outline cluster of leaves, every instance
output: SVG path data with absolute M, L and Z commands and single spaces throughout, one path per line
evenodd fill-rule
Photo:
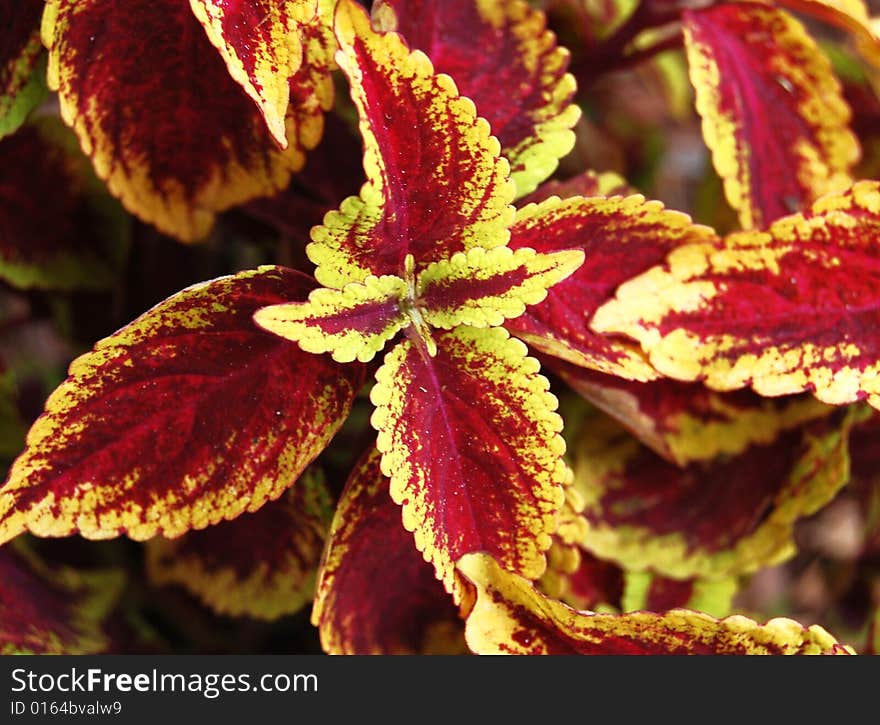
M 0 0 L 5 29 L 0 37 L 0 454 L 9 468 L 0 496 L 0 652 L 657 653 L 873 653 L 880 601 L 880 501 L 873 462 L 880 421 L 880 181 L 880 37 L 862 0 L 543 0 L 189 0 Z

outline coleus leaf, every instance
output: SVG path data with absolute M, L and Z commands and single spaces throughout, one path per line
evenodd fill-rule
M 277 305 L 259 310 L 253 319 L 263 328 L 299 343 L 303 350 L 315 353 L 331 352 L 335 361 L 346 362 L 357 359 L 368 363 L 401 328 L 416 325 L 431 351 L 434 347 L 425 325 L 449 329 L 461 324 L 479 327 L 498 325 L 506 318 L 519 316 L 527 306 L 545 298 L 547 287 L 570 275 L 583 261 L 583 253 L 578 250 L 569 250 L 552 254 L 538 254 L 530 249 L 511 250 L 503 246 L 488 250 L 478 247 L 454 255 L 449 259 L 432 263 L 413 279 L 415 263 L 410 254 L 405 261 L 405 280 L 393 275 L 367 276 L 362 283 L 348 283 L 343 289 L 319 288 L 311 293 L 307 302 Z
M 104 620 L 122 593 L 124 578 L 119 571 L 80 572 L 68 567 L 49 566 L 21 547 L 5 546 L 0 549 L 0 654 L 96 654 L 108 651 L 111 641 L 104 627 Z
M 754 445 L 738 455 L 679 467 L 662 460 L 608 419 L 591 420 L 574 451 L 575 485 L 587 503 L 583 513 L 589 526 L 581 545 L 602 559 L 611 560 L 630 570 L 650 570 L 670 578 L 725 577 L 748 573 L 786 560 L 795 553 L 794 526 L 798 520 L 814 513 L 830 501 L 849 480 L 847 438 L 858 411 L 840 411 L 835 414 L 779 436 L 772 445 Z
M 357 359 L 368 363 L 408 321 L 401 308 L 408 289 L 406 283 L 398 277 L 389 275 L 378 277 L 370 275 L 361 283 L 350 283 L 340 290 L 328 288 L 319 288 L 311 292 L 307 302 L 275 305 L 258 311 L 254 319 L 258 325 L 269 331 L 291 340 L 296 340 L 304 351 L 314 353 L 331 352 L 333 359 L 339 362 L 350 362 Z
M 620 286 L 616 298 L 598 310 L 591 324 L 597 331 L 624 333 L 638 340 L 658 371 L 680 380 L 701 380 L 714 389 L 731 390 L 749 385 L 761 395 L 774 396 L 810 390 L 822 402 L 838 405 L 865 398 L 875 407 L 880 405 L 878 378 L 880 351 L 873 339 L 877 316 L 880 269 L 876 240 L 880 222 L 880 183 L 859 181 L 850 191 L 818 200 L 811 210 L 779 220 L 765 232 L 737 232 L 718 242 L 686 246 L 672 252 L 665 262 Z
M 316 0 L 250 0 L 230 3 L 225 0 L 189 0 L 192 11 L 204 27 L 211 42 L 219 51 L 232 77 L 258 105 L 273 137 L 283 148 L 287 145 L 285 119 L 290 98 L 290 80 L 303 64 L 303 50 L 300 34 L 300 26 L 313 19 L 317 11 Z
M 44 4 L 43 0 L 1 0 L 0 5 L 0 17 L 4 18 L 0 26 L 0 139 L 16 131 L 28 114 L 44 97 L 46 89 L 38 68 L 43 47 L 40 38 L 40 19 Z
M 473 102 L 460 96 L 449 76 L 435 75 L 429 59 L 420 52 L 411 53 L 395 33 L 379 34 L 372 31 L 369 19 L 358 6 L 340 1 L 336 13 L 336 34 L 341 48 L 336 59 L 350 81 L 365 147 L 364 164 L 368 179 L 358 197 L 348 197 L 339 209 L 326 215 L 324 225 L 313 230 L 308 256 L 318 267 L 314 275 L 323 286 L 339 288 L 350 282 L 362 282 L 369 274 L 403 276 L 405 257 L 413 255 L 418 273 L 430 263 L 477 246 L 487 248 L 503 245 L 508 241 L 514 188 L 508 177 L 509 164 L 499 156 L 500 147 L 485 120 L 476 117 Z
M 387 354 L 370 397 L 376 406 L 371 422 L 379 432 L 377 447 L 383 453 L 382 471 L 391 478 L 391 497 L 403 507 L 403 526 L 415 534 L 416 546 L 433 565 L 448 590 L 460 602 L 463 594 L 453 563 L 467 551 L 484 550 L 492 553 L 505 567 L 533 579 L 541 575 L 545 567 L 544 551 L 549 548 L 564 496 L 562 486 L 566 476 L 560 432 L 562 425 L 547 380 L 538 374 L 538 362 L 526 356 L 526 347 L 501 328 L 479 329 L 463 326 L 435 333 L 437 353 L 431 358 L 406 339 Z
M 537 254 L 534 249 L 520 248 L 515 251 L 505 246 L 488 250 L 478 247 L 431 264 L 419 275 L 416 284 L 416 293 L 424 308 L 423 318 L 432 326 L 449 329 L 462 323 L 475 327 L 499 326 L 504 320 L 520 316 L 528 305 L 533 305 L 545 299 L 549 288 L 570 276 L 585 260 L 581 250 L 568 250 L 547 254 Z
M 332 514 L 332 502 L 323 477 L 318 470 L 310 468 L 276 501 L 269 502 L 256 512 L 169 540 L 158 537 L 147 542 L 147 568 L 151 581 L 157 585 L 178 584 L 193 594 L 218 613 L 233 616 L 246 615 L 257 619 L 272 620 L 298 611 L 312 600 L 317 572 Z
M 581 250 L 562 250 L 552 255 L 506 251 L 512 194 L 500 148 L 469 100 L 461 98 L 447 76 L 436 74 L 423 53 L 409 51 L 397 33 L 374 33 L 364 9 L 349 0 L 343 0 L 336 10 L 337 61 L 349 79 L 366 141 L 368 181 L 358 198 L 350 198 L 315 231 L 309 252 L 328 288 L 301 306 L 274 306 L 258 311 L 255 322 L 289 339 L 303 340 L 310 349 L 333 350 L 342 359 L 367 359 L 400 326 L 407 336 L 387 354 L 371 396 L 383 472 L 391 477 L 391 498 L 403 508 L 403 522 L 458 604 L 464 596 L 452 562 L 467 550 L 488 548 L 515 571 L 540 577 L 563 499 L 564 445 L 555 399 L 523 345 L 498 326 L 484 329 L 465 324 L 491 325 L 543 296 L 543 289 L 571 273 L 582 260 Z M 415 146 L 407 136 L 407 159 L 394 143 L 416 127 L 421 134 Z M 449 201 L 439 215 L 430 211 L 438 200 Z
M 735 2 L 684 12 L 682 17 L 688 61 L 706 143 L 712 151 L 715 167 L 724 182 L 726 196 L 732 207 L 738 211 L 743 228 L 763 228 L 778 218 L 801 209 L 825 193 L 842 191 L 851 184 L 850 167 L 860 158 L 859 142 L 847 126 L 851 115 L 827 58 L 799 22 L 785 12 L 759 3 Z
M 665 209 L 658 201 L 647 201 L 640 194 L 628 197 L 594 198 L 574 197 L 562 200 L 554 196 L 538 204 L 530 204 L 518 210 L 511 232 L 510 248 L 531 248 L 546 254 L 563 249 L 580 248 L 585 252 L 585 261 L 571 276 L 551 288 L 546 299 L 505 325 L 510 331 L 541 352 L 581 366 L 639 381 L 651 380 L 657 375 L 640 352 L 626 341 L 618 341 L 594 332 L 589 326 L 593 313 L 612 296 L 618 284 L 660 262 L 668 252 L 684 244 L 714 241 L 717 237 L 710 228 L 692 223 L 688 215 Z
M 743 616 L 736 615 L 720 620 L 700 612 L 678 609 L 663 613 L 639 612 L 618 615 L 576 610 L 540 594 L 528 580 L 506 571 L 486 554 L 472 552 L 458 562 L 459 571 L 478 589 L 476 603 L 467 620 L 466 639 L 471 650 L 479 654 L 842 654 L 853 654 L 853 649 L 840 644 L 826 631 L 817 625 L 806 627 L 791 619 L 777 618 L 761 625 Z
M 401 525 L 400 509 L 389 496 L 389 479 L 380 471 L 380 453 L 372 447 L 353 469 L 337 507 L 321 567 L 311 620 L 319 629 L 323 650 L 330 654 L 402 654 L 455 653 L 466 651 L 463 639 L 463 626 L 452 600 L 435 577 L 433 569 L 415 548 L 412 537 Z
M 265 267 L 193 286 L 168 299 L 106 339 L 71 364 L 67 380 L 48 398 L 46 410 L 29 431 L 25 452 L 16 460 L 0 493 L 0 542 L 27 530 L 42 536 L 62 536 L 77 532 L 88 538 L 107 538 L 124 533 L 139 541 L 161 533 L 171 537 L 255 510 L 279 496 L 326 445 L 346 415 L 364 376 L 362 366 L 340 367 L 328 359 L 304 353 L 297 346 L 255 328 L 250 317 L 257 308 L 286 299 L 304 298 L 314 285 L 310 278 L 280 267 Z
M 96 289 L 105 288 L 114 283 L 126 251 L 126 221 L 115 203 L 92 176 L 90 166 L 65 127 L 50 117 L 23 128 L 11 137 L 0 140 L 0 278 L 18 288 L 63 289 L 85 288 Z
M 545 364 L 576 392 L 607 414 L 613 417 L 644 444 L 666 460 L 681 466 L 698 461 L 708 461 L 720 455 L 737 455 L 753 444 L 770 444 L 783 432 L 833 412 L 834 408 L 826 405 L 807 395 L 785 396 L 778 398 L 764 398 L 750 391 L 716 392 L 698 383 L 684 383 L 667 379 L 639 383 L 585 369 L 545 357 Z
M 502 146 L 502 153 L 509 161 L 518 196 L 528 194 L 554 171 L 559 160 L 573 148 L 575 137 L 571 130 L 580 116 L 580 109 L 572 103 L 576 88 L 574 78 L 566 73 L 570 53 L 557 45 L 555 37 L 546 27 L 546 16 L 523 0 L 446 0 L 439 2 L 424 0 L 380 0 L 373 5 L 373 21 L 381 30 L 395 30 L 401 33 L 411 47 L 424 51 L 431 60 L 437 72 L 450 75 L 462 94 L 475 102 L 478 114 L 487 120 Z
M 186 2 L 175 0 L 133 0 L 124 4 L 103 0 L 49 0 L 43 17 L 42 36 L 49 53 L 48 85 L 58 93 L 62 117 L 75 130 L 83 149 L 91 158 L 97 173 L 129 211 L 168 234 L 185 241 L 195 241 L 207 235 L 216 213 L 254 197 L 272 193 L 286 186 L 292 170 L 303 167 L 304 153 L 294 134 L 286 151 L 281 151 L 271 137 L 260 112 L 233 79 Z M 142 63 L 146 52 L 152 63 Z

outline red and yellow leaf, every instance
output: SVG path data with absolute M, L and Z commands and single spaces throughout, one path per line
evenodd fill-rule
M 5 546 L 0 549 L 0 654 L 96 654 L 108 651 L 111 641 L 104 629 L 104 620 L 122 592 L 124 581 L 120 571 L 80 572 L 68 567 L 50 567 L 21 547 Z
M 721 620 L 700 612 L 678 609 L 663 613 L 637 612 L 619 615 L 576 610 L 540 594 L 527 579 L 504 570 L 488 554 L 475 553 L 464 556 L 458 563 L 459 571 L 477 587 L 477 601 L 467 620 L 466 639 L 471 650 L 479 654 L 853 654 L 852 648 L 839 644 L 830 634 L 817 625 L 806 627 L 791 619 L 776 618 L 762 625 L 738 614 Z
M 62 117 L 75 131 L 83 149 L 91 158 L 97 173 L 129 211 L 168 234 L 185 241 L 198 241 L 210 231 L 216 213 L 252 198 L 272 193 L 286 186 L 292 171 L 304 165 L 303 149 L 292 139 L 287 151 L 279 150 L 258 110 L 233 79 L 188 5 L 178 0 L 132 0 L 123 4 L 104 0 L 48 0 L 43 18 L 42 39 L 49 50 L 48 85 L 58 93 Z
M 640 381 L 653 379 L 656 374 L 639 350 L 627 342 L 614 340 L 591 331 L 589 324 L 594 311 L 610 298 L 620 283 L 660 262 L 669 251 L 683 244 L 716 240 L 716 234 L 707 227 L 695 224 L 684 214 L 664 209 L 660 202 L 645 200 L 643 196 L 596 198 L 573 197 L 565 200 L 552 197 L 536 205 L 531 204 L 519 210 L 511 230 L 510 248 L 532 248 L 541 253 L 551 253 L 564 249 L 581 248 L 585 253 L 585 260 L 575 273 L 550 289 L 546 299 L 505 325 L 511 332 L 541 352 L 581 366 Z
M 317 572 L 333 511 L 332 501 L 322 475 L 309 468 L 282 497 L 265 505 L 258 511 L 170 540 L 158 537 L 147 543 L 147 569 L 151 580 L 158 585 L 176 584 L 188 590 L 219 614 L 270 620 L 297 612 L 312 600 Z
M 746 390 L 720 394 L 698 383 L 684 383 L 667 379 L 638 383 L 548 359 L 544 363 L 581 396 L 615 419 L 644 444 L 666 460 L 681 466 L 698 461 L 708 461 L 720 455 L 737 455 L 753 444 L 769 444 L 784 432 L 832 412 L 834 408 L 826 405 L 807 395 L 765 398 Z
M 575 451 L 575 485 L 587 503 L 583 513 L 590 527 L 581 544 L 602 559 L 614 561 L 629 570 L 649 570 L 676 579 L 699 577 L 720 578 L 748 573 L 783 561 L 795 554 L 794 525 L 800 519 L 814 513 L 830 501 L 849 480 L 847 441 L 852 416 L 842 412 L 780 435 L 772 445 L 754 445 L 738 455 L 679 467 L 660 459 L 611 420 L 598 418 L 587 423 Z
M 764 228 L 779 217 L 801 210 L 823 194 L 842 191 L 851 184 L 850 169 L 860 156 L 859 142 L 848 126 L 851 114 L 827 58 L 799 22 L 785 12 L 759 3 L 735 2 L 683 13 L 683 24 L 691 80 L 696 92 L 696 104 L 703 121 L 703 136 L 712 152 L 715 168 L 723 181 L 728 202 L 738 211 L 743 228 Z
M 379 452 L 371 448 L 354 468 L 337 507 L 322 565 L 311 620 L 319 629 L 323 649 L 330 654 L 456 654 L 467 650 L 463 640 L 463 623 L 452 600 L 435 577 L 434 571 L 414 546 L 412 536 L 402 527 L 400 509 L 389 496 L 389 480 L 381 473 Z
M 318 354 L 330 352 L 336 362 L 370 361 L 400 329 L 409 322 L 401 307 L 409 289 L 403 280 L 394 276 L 369 276 L 360 283 L 350 283 L 340 290 L 319 288 L 311 292 L 307 301 L 280 304 L 261 309 L 254 316 L 255 322 L 265 330 L 297 342 L 304 351 Z
M 404 276 L 404 260 L 412 254 L 417 272 L 431 263 L 476 246 L 489 248 L 505 244 L 509 238 L 508 227 L 513 217 L 512 201 L 514 188 L 508 177 L 509 165 L 500 155 L 500 146 L 483 118 L 478 118 L 472 101 L 460 96 L 450 77 L 435 73 L 429 60 L 422 52 L 410 52 L 397 33 L 375 33 L 364 10 L 352 0 L 341 0 L 336 11 L 336 35 L 341 46 L 336 59 L 349 80 L 365 146 L 364 164 L 368 180 L 358 197 L 348 197 L 339 209 L 326 215 L 324 225 L 313 230 L 308 256 L 318 267 L 315 274 L 322 286 L 340 288 L 350 282 L 359 282 L 371 274 Z
M 0 279 L 18 288 L 63 289 L 83 288 L 100 289 L 114 284 L 126 251 L 124 223 L 114 201 L 109 198 L 92 175 L 88 161 L 81 153 L 74 140 L 63 135 L 71 133 L 60 123 L 46 117 L 37 125 L 26 126 L 10 137 L 0 140 Z
M 531 579 L 541 576 L 564 496 L 566 467 L 562 459 L 565 445 L 559 433 L 563 424 L 555 411 L 557 400 L 548 392 L 549 382 L 540 374 L 537 361 L 526 356 L 526 347 L 501 328 L 478 329 L 462 326 L 449 331 L 436 331 L 437 354 L 432 358 L 406 339 L 387 354 L 370 397 L 376 406 L 371 423 L 378 430 L 383 472 L 391 478 L 391 497 L 403 507 L 403 526 L 414 533 L 416 545 L 459 603 L 463 593 L 453 563 L 465 553 L 482 549 L 491 553 L 506 567 Z
M 848 193 L 819 200 L 810 211 L 779 220 L 766 232 L 737 232 L 718 242 L 685 246 L 672 252 L 664 263 L 621 285 L 615 298 L 596 312 L 591 326 L 598 331 L 623 333 L 638 340 L 655 368 L 667 376 L 682 380 L 701 380 L 716 390 L 732 390 L 749 385 L 762 395 L 773 396 L 809 391 L 823 402 L 838 405 L 865 398 L 873 405 L 880 406 L 880 346 L 875 339 L 880 305 L 880 249 L 876 242 L 880 224 L 880 183 L 859 181 Z
M 43 47 L 40 38 L 40 19 L 44 4 L 44 0 L 0 0 L 0 16 L 3 20 L 0 24 L 0 139 L 14 132 L 33 108 L 43 97 L 45 89 L 37 67 Z
M 559 47 L 543 12 L 533 8 L 524 0 L 381 0 L 373 5 L 373 21 L 384 30 L 398 30 L 412 47 L 425 52 L 438 72 L 450 75 L 463 95 L 474 101 L 478 113 L 487 120 L 502 146 L 502 153 L 509 161 L 518 196 L 528 194 L 555 170 L 559 159 L 571 152 L 575 139 L 572 128 L 580 117 L 580 109 L 572 103 L 576 88 L 574 77 L 566 73 L 570 55 L 565 48 Z
M 290 98 L 290 80 L 302 65 L 303 51 L 299 26 L 313 19 L 316 13 L 316 0 L 251 0 L 235 2 L 224 0 L 189 0 L 192 11 L 204 27 L 211 42 L 219 51 L 232 77 L 257 104 L 275 140 L 283 147 L 287 145 L 285 119 Z
M 583 250 L 570 250 L 540 255 L 532 249 L 520 248 L 515 251 L 503 246 L 487 250 L 479 247 L 455 254 L 451 258 L 430 264 L 417 278 L 416 292 L 424 321 L 433 326 L 448 329 L 463 324 L 478 327 L 496 326 L 523 313 L 528 305 L 537 304 L 546 298 L 548 289 L 572 274 L 584 262 Z
M 88 538 L 108 538 L 124 533 L 138 541 L 160 534 L 170 537 L 238 516 L 280 496 L 327 444 L 347 414 L 364 375 L 361 365 L 341 367 L 328 359 L 303 352 L 296 345 L 256 328 L 251 319 L 256 309 L 288 299 L 304 299 L 314 284 L 308 277 L 282 268 L 265 267 L 191 287 L 167 299 L 72 362 L 68 379 L 49 396 L 45 411 L 29 431 L 25 452 L 16 460 L 0 493 L 0 542 L 27 530 L 40 536 L 65 536 L 77 532 Z

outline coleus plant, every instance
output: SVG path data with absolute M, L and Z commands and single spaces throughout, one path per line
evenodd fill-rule
M 789 11 L 811 13 L 850 32 L 869 70 L 879 55 L 867 9 L 857 2 L 597 3 L 578 0 L 536 4 L 584 20 L 571 69 L 541 10 L 518 0 L 379 0 L 368 10 L 352 0 L 131 2 L 53 0 L 7 6 L 16 21 L 3 48 L 2 103 L 3 279 L 17 289 L 60 290 L 114 284 L 128 245 L 117 223 L 128 214 L 185 243 L 218 237 L 222 212 L 249 202 L 242 212 L 295 232 L 317 210 L 310 243 L 175 293 L 78 356 L 32 426 L 0 492 L 3 651 L 86 652 L 163 646 L 142 631 L 121 633 L 120 571 L 78 571 L 37 537 L 129 538 L 140 542 L 149 587 L 181 584 L 220 614 L 272 620 L 307 606 L 326 652 L 841 653 L 857 651 L 822 628 L 779 617 L 763 624 L 732 610 L 734 592 L 748 577 L 796 554 L 796 522 L 821 510 L 852 480 L 866 506 L 872 503 L 871 436 L 878 355 L 869 335 L 877 299 L 873 277 L 880 185 L 853 179 L 860 148 L 838 78 L 819 46 Z M 682 39 L 706 144 L 742 229 L 724 235 L 639 194 L 618 176 L 584 171 L 567 180 L 546 181 L 574 146 L 590 86 L 582 75 L 654 59 Z M 351 158 L 319 165 L 333 113 L 358 125 L 365 181 L 353 196 Z M 42 102 L 46 82 L 95 173 L 126 211 L 112 209 Z M 71 179 L 50 196 L 45 234 L 25 223 L 21 205 L 41 215 L 43 183 Z M 354 428 L 362 455 L 345 452 L 344 425 Z M 551 387 L 561 396 L 573 407 L 564 427 Z M 159 62 L 146 73 L 139 60 L 146 48 Z M 344 79 L 354 105 L 333 90 Z M 40 166 L 18 179 L 31 156 Z

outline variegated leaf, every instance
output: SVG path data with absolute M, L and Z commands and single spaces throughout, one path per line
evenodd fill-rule
M 331 654 L 451 654 L 466 651 L 463 639 L 463 626 L 452 600 L 414 545 L 412 536 L 402 527 L 400 509 L 389 496 L 389 480 L 380 471 L 380 454 L 372 448 L 362 457 L 353 470 L 338 504 L 322 565 L 311 620 L 318 627 L 324 651 Z
M 48 566 L 26 549 L 10 545 L 0 548 L 0 654 L 96 654 L 106 652 L 112 643 L 104 628 L 104 619 L 121 595 L 124 583 L 121 572 L 109 571 L 80 572 L 68 567 Z
M 412 47 L 425 52 L 438 72 L 450 75 L 463 95 L 474 101 L 478 113 L 487 120 L 502 146 L 502 153 L 509 161 L 518 196 L 528 194 L 554 171 L 558 161 L 573 148 L 575 138 L 572 128 L 580 116 L 580 109 L 572 103 L 575 92 L 575 80 L 567 71 L 569 52 L 558 45 L 543 13 L 522 0 L 380 0 L 373 5 L 373 22 L 384 30 L 398 30 Z
M 564 604 L 541 595 L 527 579 L 504 570 L 488 554 L 472 553 L 458 561 L 459 571 L 477 587 L 477 602 L 467 619 L 466 638 L 471 650 L 479 654 L 834 654 L 851 654 L 854 650 L 839 643 L 826 631 L 817 625 L 806 627 L 791 619 L 777 618 L 761 625 L 741 615 L 736 615 L 720 620 L 700 612 L 678 609 L 663 613 L 639 612 L 617 615 L 574 610 Z
M 0 140 L 0 279 L 16 287 L 46 289 L 105 288 L 116 282 L 127 248 L 126 221 L 121 210 L 93 177 L 89 163 L 64 125 L 52 118 L 44 118 L 34 125 L 26 126 L 10 137 Z
M 691 79 L 696 92 L 696 106 L 703 120 L 703 135 L 713 154 L 714 167 L 724 181 L 727 200 L 739 213 L 743 228 L 764 228 L 779 217 L 801 210 L 822 194 L 842 191 L 851 184 L 850 167 L 860 158 L 859 142 L 848 126 L 851 114 L 827 58 L 799 22 L 785 12 L 760 3 L 735 2 L 683 13 L 683 24 Z
M 328 442 L 346 416 L 364 375 L 360 365 L 342 367 L 325 358 L 303 352 L 294 344 L 258 329 L 251 320 L 255 309 L 284 300 L 304 299 L 314 283 L 303 275 L 278 267 L 266 267 L 194 286 L 170 297 L 72 362 L 67 380 L 50 395 L 45 411 L 30 430 L 25 451 L 14 464 L 0 492 L 0 542 L 27 530 L 41 536 L 63 536 L 78 532 L 88 538 L 108 538 L 124 533 L 138 541 L 160 534 L 172 537 L 253 511 L 281 495 Z
M 592 328 L 603 333 L 623 333 L 638 340 L 655 368 L 665 375 L 682 380 L 701 380 L 714 389 L 728 391 L 749 385 L 761 395 L 774 396 L 809 391 L 823 402 L 838 405 L 864 398 L 880 407 L 880 346 L 875 339 L 880 303 L 880 246 L 876 243 L 880 222 L 880 183 L 860 181 L 846 194 L 825 196 L 810 211 L 779 220 L 765 232 L 737 232 L 718 242 L 685 246 L 670 253 L 666 262 L 621 285 L 615 299 L 602 306 L 593 318 Z
M 541 352 L 581 366 L 639 381 L 651 380 L 657 375 L 639 351 L 629 344 L 593 332 L 589 326 L 593 312 L 611 297 L 619 284 L 662 260 L 670 250 L 687 243 L 710 242 L 718 238 L 710 228 L 694 224 L 685 214 L 664 209 L 661 203 L 636 195 L 631 197 L 591 198 L 574 197 L 564 200 L 552 197 L 536 205 L 531 204 L 519 210 L 511 230 L 510 248 L 532 248 L 543 254 L 579 247 L 585 251 L 585 261 L 574 274 L 551 288 L 546 299 L 505 325 L 511 332 Z
M 339 288 L 350 282 L 359 282 L 371 274 L 404 276 L 404 260 L 412 254 L 417 272 L 436 261 L 476 246 L 490 248 L 508 242 L 514 188 L 508 177 L 509 165 L 500 155 L 500 147 L 484 119 L 478 118 L 472 101 L 461 96 L 449 76 L 435 74 L 429 59 L 421 52 L 410 52 L 397 33 L 375 33 L 366 14 L 353 0 L 341 0 L 336 11 L 336 33 L 340 48 L 336 59 L 349 80 L 365 145 L 364 164 L 368 180 L 358 197 L 348 197 L 337 211 L 327 214 L 323 226 L 314 228 L 307 255 L 318 267 L 315 274 L 323 286 Z
M 302 25 L 313 19 L 317 11 L 316 0 L 248 0 L 237 2 L 222 0 L 189 0 L 192 11 L 204 27 L 211 42 L 219 51 L 232 77 L 258 105 L 272 135 L 282 148 L 287 146 L 285 119 L 290 98 L 290 80 L 302 65 L 303 51 L 300 29 Z
M 737 455 L 753 444 L 770 444 L 780 435 L 809 421 L 829 414 L 835 409 L 806 394 L 776 398 L 765 398 L 748 391 L 720 393 L 697 383 L 686 383 L 665 379 L 639 383 L 600 373 L 545 357 L 545 364 L 581 396 L 614 418 L 642 443 L 667 460 L 680 466 L 699 461 L 708 461 L 720 455 Z
M 147 543 L 147 570 L 153 583 L 160 585 L 177 584 L 192 593 L 219 614 L 271 620 L 297 612 L 312 601 L 317 571 L 333 510 L 332 502 L 323 477 L 318 470 L 309 469 L 276 501 L 270 502 L 253 514 L 242 514 L 233 521 L 223 522 L 200 531 L 192 531 L 176 539 L 154 538 Z
M 529 305 L 533 305 L 545 300 L 549 288 L 569 276 L 584 262 L 583 250 L 572 250 L 539 255 L 533 249 L 521 248 L 514 251 L 504 246 L 487 250 L 479 247 L 455 254 L 449 259 L 432 263 L 417 277 L 416 294 L 425 322 L 435 327 L 450 329 L 461 323 L 475 327 L 498 326 L 506 319 L 519 317 Z
M 719 578 L 743 574 L 787 560 L 795 553 L 794 526 L 799 519 L 813 514 L 829 502 L 849 480 L 847 438 L 854 416 L 845 411 L 780 435 L 772 445 L 754 445 L 738 455 L 679 467 L 660 459 L 609 419 L 597 419 L 586 425 L 575 451 L 575 485 L 587 503 L 583 514 L 590 526 L 581 544 L 602 559 L 615 561 L 627 570 L 648 570 L 676 579 L 699 577 Z
M 1 0 L 0 5 L 0 101 L 0 139 L 16 131 L 24 121 L 28 114 L 45 96 L 44 68 L 40 63 L 42 48 L 40 37 L 40 18 L 44 4 L 43 0 Z
M 563 501 L 566 470 L 562 457 L 565 445 L 559 434 L 562 426 L 547 380 L 538 374 L 538 362 L 526 356 L 525 345 L 510 338 L 503 328 L 478 329 L 461 326 L 435 334 L 437 355 L 430 357 L 410 341 L 403 341 L 387 354 L 370 397 L 376 406 L 371 423 L 379 431 L 378 447 L 382 454 L 382 471 L 391 478 L 391 497 L 403 507 L 403 525 L 415 534 L 415 544 L 459 603 L 463 593 L 453 565 L 464 552 L 488 550 L 508 568 L 534 579 L 544 572 L 545 558 Z
M 48 0 L 42 22 L 43 43 L 49 48 L 48 85 L 58 92 L 62 117 L 75 131 L 83 149 L 91 158 L 97 173 L 131 213 L 184 241 L 198 241 L 210 231 L 216 213 L 257 196 L 273 193 L 287 185 L 292 171 L 303 166 L 304 156 L 297 132 L 289 134 L 290 146 L 282 152 L 270 135 L 260 112 L 230 75 L 222 59 L 210 43 L 188 3 L 177 0 L 132 0 L 123 4 L 103 0 Z
M 402 309 L 408 288 L 403 280 L 394 276 L 369 276 L 360 283 L 350 283 L 340 290 L 321 288 L 311 291 L 308 301 L 279 304 L 261 309 L 254 316 L 255 322 L 261 327 L 286 339 L 296 341 L 304 351 L 315 353 L 330 352 L 336 362 L 370 361 L 398 331 L 409 322 Z

